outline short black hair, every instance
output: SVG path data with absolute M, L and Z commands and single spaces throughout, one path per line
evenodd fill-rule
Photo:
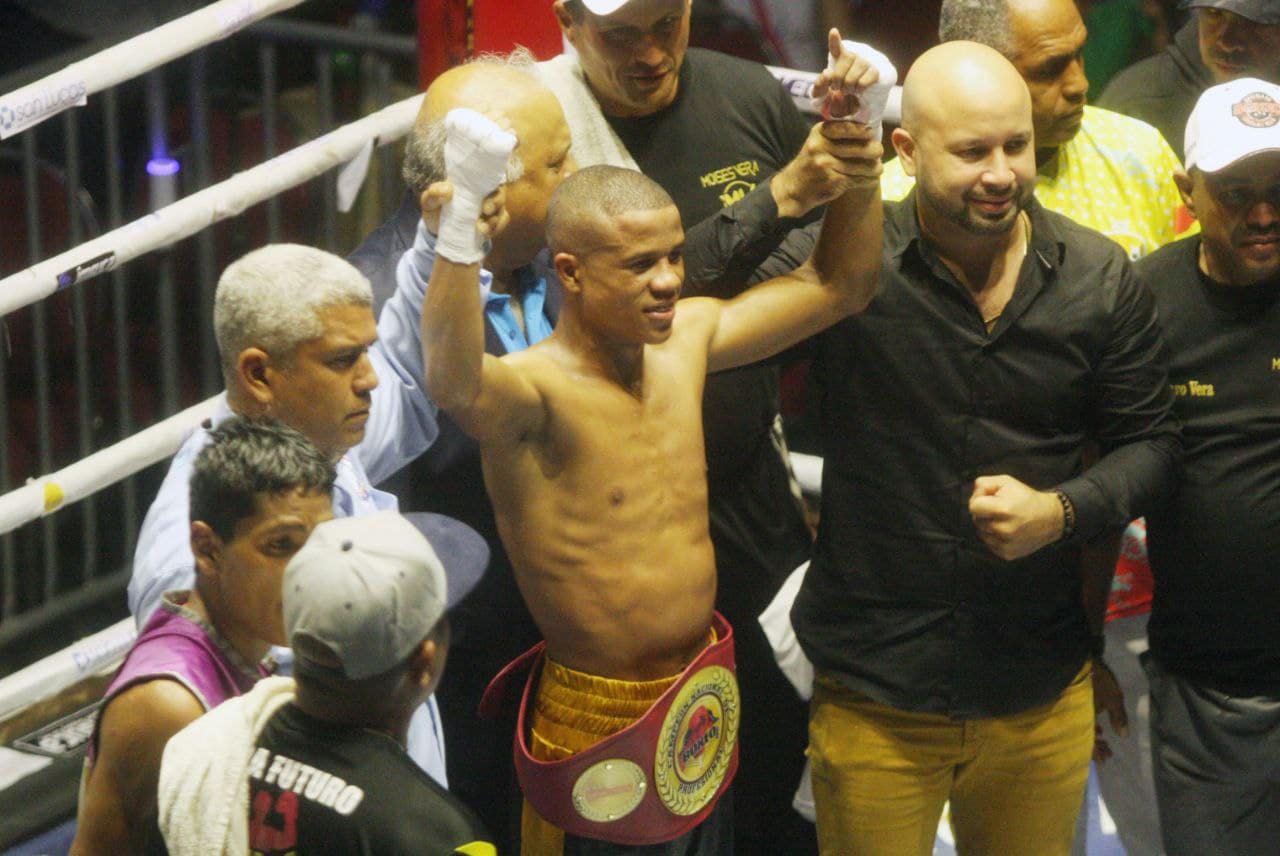
M 584 248 L 576 245 L 585 229 L 607 218 L 616 217 L 626 212 L 655 210 L 676 205 L 668 191 L 638 170 L 603 164 L 597 164 L 580 169 L 561 183 L 549 199 L 546 222 L 546 243 L 552 252 L 578 252 Z
M 300 489 L 309 492 L 331 492 L 336 476 L 335 465 L 301 433 L 274 419 L 264 418 L 251 419 L 237 416 L 226 421 L 211 432 L 210 441 L 198 454 L 193 465 L 189 486 L 189 520 L 204 521 L 222 540 L 231 540 L 237 522 L 256 514 L 258 498 L 264 494 L 281 494 Z

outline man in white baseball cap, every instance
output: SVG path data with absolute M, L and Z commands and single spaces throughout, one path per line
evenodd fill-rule
M 336 852 L 497 854 L 476 816 L 413 763 L 404 749 L 410 718 L 440 680 L 449 644 L 448 611 L 474 587 L 489 560 L 485 541 L 467 526 L 439 515 L 416 514 L 411 519 L 389 511 L 321 523 L 285 569 L 283 592 L 285 626 L 295 655 L 295 679 L 271 679 L 233 705 L 225 705 L 170 740 L 161 769 L 160 826 L 170 853 Z
M 1154 296 L 1171 353 L 1170 378 L 1185 440 L 1182 481 L 1168 506 L 1147 517 L 1149 554 L 1156 585 L 1149 628 L 1150 652 L 1143 663 L 1150 679 L 1152 757 L 1164 842 L 1167 854 L 1255 854 L 1275 851 L 1280 834 L 1280 676 L 1280 581 L 1275 562 L 1280 542 L 1280 362 L 1280 87 L 1256 78 L 1242 78 L 1207 89 L 1197 103 L 1186 126 L 1186 172 L 1177 176 L 1187 204 L 1201 222 L 1202 234 L 1169 245 L 1135 266 Z
M 1207 90 L 1200 98 L 1189 119 L 1185 138 L 1185 165 L 1188 170 L 1195 168 L 1204 173 L 1217 173 L 1249 156 L 1280 151 L 1280 86 L 1255 78 L 1242 78 Z

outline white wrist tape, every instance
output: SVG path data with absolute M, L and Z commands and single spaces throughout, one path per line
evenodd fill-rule
M 516 138 L 496 125 L 492 120 L 469 108 L 456 108 L 445 116 L 446 138 L 444 156 L 446 178 L 453 187 L 452 200 L 443 205 L 436 245 L 437 254 L 456 263 L 465 264 L 479 263 L 485 255 L 485 239 L 477 229 L 484 199 L 504 182 L 509 159 L 516 144 Z
M 879 73 L 879 81 L 857 93 L 858 107 L 852 114 L 846 117 L 832 116 L 829 111 L 828 96 L 814 99 L 814 109 L 826 118 L 847 118 L 855 122 L 879 129 L 890 92 L 897 81 L 897 71 L 887 56 L 866 44 L 846 40 L 842 42 L 843 52 L 856 54 L 871 64 Z M 828 71 L 835 68 L 836 56 L 829 56 Z

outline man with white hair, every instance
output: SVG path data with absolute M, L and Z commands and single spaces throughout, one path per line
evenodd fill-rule
M 422 296 L 400 291 L 383 309 L 380 324 L 374 325 L 369 281 L 346 261 L 324 251 L 302 245 L 278 244 L 257 249 L 230 265 L 220 278 L 215 297 L 214 320 L 226 390 L 217 401 L 213 417 L 191 435 L 177 453 L 141 528 L 128 590 L 130 609 L 142 627 L 166 591 L 190 588 L 195 568 L 188 537 L 188 488 L 193 460 L 208 440 L 210 430 L 232 415 L 270 416 L 298 430 L 335 462 L 337 475 L 333 491 L 333 510 L 336 517 L 357 516 L 398 506 L 395 497 L 372 486 L 425 449 L 436 437 L 435 409 L 421 388 L 422 364 L 418 331 Z M 410 753 L 437 781 L 446 781 L 440 718 L 433 700 L 416 715 L 410 738 Z

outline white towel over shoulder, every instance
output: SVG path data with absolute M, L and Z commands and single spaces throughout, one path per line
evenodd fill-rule
M 248 694 L 228 700 L 183 729 L 170 740 L 163 752 L 158 791 L 159 824 L 171 856 L 245 856 L 248 851 L 248 816 L 249 806 L 247 769 L 258 734 L 276 711 L 294 698 L 294 681 L 288 678 L 274 677 L 261 680 Z
M 639 170 L 638 166 L 604 116 L 596 99 L 589 89 L 576 55 L 562 54 L 549 60 L 537 63 L 536 71 L 542 83 L 555 94 L 561 105 L 572 136 L 572 151 L 574 158 L 580 167 L 602 164 Z

